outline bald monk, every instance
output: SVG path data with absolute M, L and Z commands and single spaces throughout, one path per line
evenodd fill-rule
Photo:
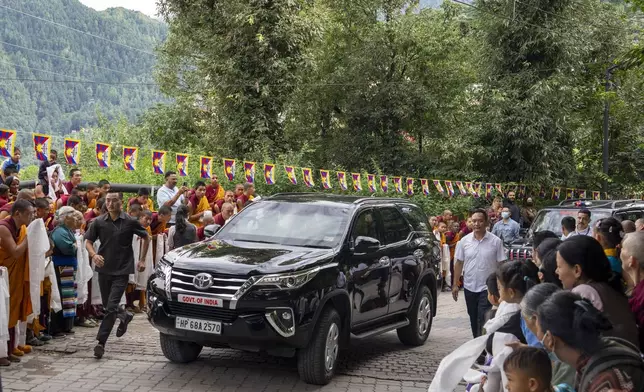
M 33 191 L 34 190 L 24 189 L 19 191 L 17 195 L 16 200 L 25 200 L 33 202 L 35 199 L 35 195 Z M 9 202 L 3 206 L 0 210 L 0 220 L 7 218 L 11 215 L 12 207 L 15 202 Z
M 8 268 L 9 279 L 10 301 L 9 324 L 10 339 L 8 346 L 9 360 L 14 361 L 25 354 L 33 351 L 30 345 L 16 346 L 16 327 L 19 322 L 26 322 L 28 317 L 32 312 L 29 279 L 29 268 L 27 254 L 26 226 L 34 219 L 34 208 L 31 202 L 22 198 L 13 203 L 10 217 L 0 220 L 0 241 L 3 245 L 0 249 L 0 265 Z

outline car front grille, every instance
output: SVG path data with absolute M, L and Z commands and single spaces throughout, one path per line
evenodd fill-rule
M 232 276 L 213 273 L 205 271 L 195 271 L 173 268 L 171 274 L 171 292 L 176 295 L 183 294 L 199 296 L 203 296 L 214 297 L 230 301 L 237 292 L 247 280 L 246 278 Z M 208 272 L 213 278 L 213 285 L 209 288 L 204 290 L 196 288 L 193 282 L 195 276 L 202 272 Z
M 514 249 L 510 249 L 509 252 L 508 256 L 509 260 L 514 261 L 519 261 L 532 260 L 532 250 L 528 248 L 516 248 Z

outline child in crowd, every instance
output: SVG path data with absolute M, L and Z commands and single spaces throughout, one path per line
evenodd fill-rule
M 498 287 L 496 273 L 492 273 L 488 278 L 486 282 L 488 294 L 488 300 L 493 307 L 486 313 L 485 318 L 485 323 L 494 318 L 500 304 L 500 295 Z
M 514 350 L 506 359 L 503 366 L 507 379 L 506 388 L 508 392 L 575 392 L 568 384 L 561 384 L 557 386 L 552 386 L 552 368 L 548 355 L 544 350 L 532 347 L 522 346 Z

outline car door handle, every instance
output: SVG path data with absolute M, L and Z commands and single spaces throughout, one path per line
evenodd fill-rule
M 378 263 L 380 267 L 388 267 L 391 265 L 390 258 L 386 256 L 385 256 L 381 258 Z

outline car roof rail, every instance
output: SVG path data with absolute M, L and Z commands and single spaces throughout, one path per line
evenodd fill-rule
M 560 207 L 577 207 L 582 208 L 584 207 L 589 208 L 606 207 L 611 206 L 612 209 L 616 201 L 606 200 L 594 200 L 586 198 L 584 199 L 574 198 L 576 199 L 568 199 L 564 200 L 557 205 Z M 586 205 L 576 205 L 579 203 L 583 203 L 585 202 L 589 203 Z
M 644 203 L 641 199 L 629 199 L 625 200 L 617 200 L 612 203 L 612 208 L 618 208 L 627 206 L 631 204 L 633 204 L 640 203 L 640 204 Z

